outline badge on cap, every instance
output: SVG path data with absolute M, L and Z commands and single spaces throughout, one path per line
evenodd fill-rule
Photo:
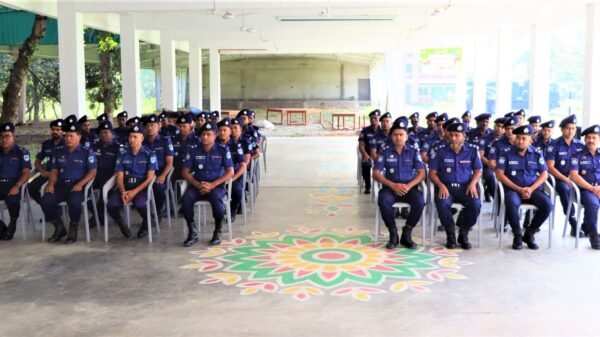
M 600 131 L 600 129 L 597 125 L 594 129 L 594 132 L 599 133 Z
M 76 128 L 73 124 L 70 128 L 71 131 L 74 131 Z
M 134 126 L 133 130 L 137 132 L 138 130 L 139 132 L 139 127 L 138 126 Z
M 529 129 L 528 128 L 524 128 L 523 132 L 524 134 L 528 134 L 529 133 Z
M 9 131 L 10 130 L 10 126 L 8 125 L 6 125 L 5 130 Z
M 400 122 L 399 125 L 401 128 L 405 127 L 405 126 L 404 122 Z
M 463 129 L 463 128 L 460 124 L 457 128 L 458 131 L 462 131 Z
M 60 122 L 57 122 L 57 126 L 60 126 L 58 127 L 62 126 L 62 122 L 58 121 Z
M 211 125 L 209 124 L 207 124 L 206 127 L 206 129 L 211 129 Z

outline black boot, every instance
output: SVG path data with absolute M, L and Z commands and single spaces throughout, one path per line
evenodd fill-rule
M 600 238 L 598 234 L 596 233 L 591 233 L 590 236 L 590 240 L 591 248 L 595 250 L 600 250 Z
M 186 248 L 187 247 L 191 246 L 198 241 L 198 233 L 196 224 L 193 222 L 190 224 L 188 224 L 188 234 L 187 238 L 184 242 L 183 244 Z
M 76 242 L 77 238 L 78 230 L 78 226 L 79 224 L 75 222 L 70 222 L 69 227 L 67 238 L 65 242 L 63 243 L 67 244 L 71 244 Z
M 453 229 L 452 230 L 448 230 L 446 231 L 447 237 L 446 249 L 453 249 L 457 248 L 456 237 L 455 230 Z
M 370 187 L 366 188 L 365 187 L 364 194 L 370 194 Z
M 120 219 L 116 219 L 115 222 L 120 230 L 123 236 L 127 238 L 130 238 L 131 236 L 131 232 L 129 228 L 123 223 L 122 219 L 118 218 Z
M 11 219 L 10 223 L 9 223 L 8 227 L 4 236 L 4 240 L 12 240 L 13 237 L 16 230 L 16 219 Z
M 417 244 L 413 241 L 411 236 L 412 232 L 412 227 L 407 226 L 403 226 L 402 232 L 400 240 L 400 244 L 407 248 L 412 249 L 416 249 L 418 248 Z
M 147 236 L 148 235 L 147 220 L 144 218 L 143 218 L 139 229 L 137 233 L 137 237 L 139 238 L 143 238 Z
M 58 242 L 65 236 L 67 235 L 67 233 L 62 221 L 58 220 L 53 222 L 53 224 L 55 228 L 55 230 L 53 234 L 47 241 L 51 243 Z
M 523 245 L 523 236 L 521 232 L 520 227 L 519 230 L 515 231 L 513 229 L 513 235 L 514 235 L 512 248 L 515 250 L 519 250 L 522 249 Z
M 539 246 L 536 244 L 534 236 L 535 230 L 531 230 L 530 229 L 526 230 L 522 240 L 523 240 L 524 243 L 526 243 L 529 249 L 535 250 L 539 249 Z
M 389 228 L 389 240 L 385 247 L 388 249 L 393 249 L 398 247 L 399 243 L 399 239 L 397 231 L 397 228 L 394 226 L 393 228 Z
M 222 240 L 221 241 L 221 236 L 222 226 L 221 222 L 219 222 L 215 224 L 215 230 L 213 231 L 213 235 L 209 243 L 211 245 L 220 245 Z
M 572 237 L 576 237 L 576 224 L 577 222 L 575 217 L 570 217 L 568 221 L 571 226 L 571 230 L 570 234 Z M 585 233 L 580 229 L 579 236 L 580 237 L 585 237 Z
M 461 248 L 467 250 L 472 248 L 472 246 L 468 238 L 469 229 L 461 227 L 459 230 L 458 243 L 460 244 Z
M 0 220 L 0 240 L 5 240 L 6 232 L 8 228 L 2 220 Z

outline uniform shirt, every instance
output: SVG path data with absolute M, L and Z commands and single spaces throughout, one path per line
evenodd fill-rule
M 419 126 L 415 127 L 410 127 L 408 130 L 408 135 L 411 136 L 415 136 L 415 137 L 419 135 L 425 129 Z
M 384 172 L 385 178 L 394 182 L 395 183 L 407 183 L 414 179 L 418 170 L 425 168 L 418 150 L 410 146 L 404 146 L 402 153 L 398 153 L 395 147 L 389 147 L 380 153 L 374 165 L 374 169 Z
M 444 184 L 456 183 L 463 184 L 470 182 L 473 174 L 473 171 L 482 169 L 482 164 L 477 147 L 471 144 L 465 143 L 458 154 L 453 151 L 449 145 L 439 148 L 432 155 L 429 165 L 430 170 L 436 170 L 439 178 Z
M 96 144 L 99 142 L 99 138 L 97 134 L 94 132 L 85 133 L 87 132 L 81 132 L 81 137 L 80 144 L 82 144 L 85 148 L 90 149 Z
M 600 149 L 597 149 L 595 153 L 591 154 L 587 148 L 579 154 L 579 156 L 572 158 L 571 163 L 571 170 L 577 171 L 584 180 L 593 185 L 597 185 L 600 184 Z
M 70 152 L 66 145 L 57 147 L 54 152 L 51 164 L 51 169 L 55 169 L 58 170 L 58 176 L 59 180 L 65 180 L 80 181 L 87 174 L 89 170 L 96 169 L 97 165 L 96 157 L 94 153 L 91 149 L 86 148 L 82 145 L 78 144 L 74 151 Z
M 369 147 L 371 149 L 369 150 L 374 149 L 379 153 L 384 146 L 385 148 L 385 144 L 390 138 L 386 132 L 383 129 L 379 128 L 376 132 L 374 137 L 371 139 L 371 143 Z
M 586 148 L 584 144 L 578 139 L 573 139 L 570 146 L 566 144 L 566 143 L 563 137 L 560 137 L 547 146 L 546 151 L 546 160 L 552 160 L 555 162 L 554 167 L 565 176 L 568 176 L 569 174 L 571 159 L 579 156 L 582 151 Z
M 184 163 L 184 168 L 187 168 L 193 172 L 194 179 L 201 181 L 214 181 L 224 175 L 226 168 L 233 167 L 231 155 L 228 148 L 220 145 L 215 142 L 208 152 L 204 150 L 202 144 L 190 149 L 190 152 L 186 155 L 186 159 Z
M 365 146 L 365 150 L 368 154 L 370 151 L 372 142 L 376 135 L 376 132 L 381 129 L 378 126 L 376 129 L 372 126 L 367 126 L 369 127 L 364 127 L 361 131 L 359 135 L 358 141 L 360 142 L 364 142 Z
M 117 127 L 113 128 L 113 130 L 115 137 L 117 142 L 124 145 L 128 143 L 128 128 L 126 127 L 121 128 Z
M 158 134 L 152 143 L 146 139 L 144 140 L 143 145 L 149 150 L 154 152 L 156 156 L 158 165 L 157 174 L 163 170 L 166 164 L 166 156 L 174 156 L 174 148 L 172 143 L 170 137 L 166 137 Z
M 136 178 L 145 179 L 149 170 L 157 171 L 158 170 L 156 154 L 142 145 L 138 154 L 134 156 L 133 151 L 130 147 L 125 147 L 118 157 L 115 166 L 115 172 L 124 172 L 125 178 Z
M 57 144 L 54 143 L 54 140 L 55 139 L 51 138 L 46 140 L 42 143 L 41 150 L 36 155 L 36 159 L 40 161 L 41 163 L 45 158 L 49 158 L 45 166 L 46 170 L 50 170 L 51 166 L 52 156 L 56 147 L 65 145 L 64 138 L 61 138 L 59 143 Z
M 506 136 L 502 136 L 502 137 L 488 145 L 489 148 L 486 148 L 485 155 L 488 160 L 497 160 L 500 154 L 510 150 L 512 148 L 512 144 L 511 144 Z
M 529 146 L 524 156 L 521 156 L 517 148 L 513 146 L 511 149 L 502 153 L 498 156 L 498 160 L 496 168 L 504 171 L 505 176 L 515 184 L 521 187 L 527 187 L 532 185 L 537 179 L 538 174 L 548 170 L 542 153 L 538 151 L 533 147 Z
M 449 143 L 446 139 L 442 139 L 442 140 L 435 141 L 437 142 L 431 146 L 427 154 L 428 158 L 429 157 L 434 153 L 436 153 L 438 149 L 444 147 L 448 145 Z
M 0 151 L 0 179 L 5 180 L 17 180 L 21 177 L 23 169 L 31 169 L 32 167 L 30 157 L 28 150 L 18 145 L 14 144 L 6 154 L 1 148 Z
M 481 143 L 483 139 L 487 136 L 491 134 L 493 134 L 493 130 L 489 128 L 486 129 L 483 134 L 482 134 L 478 128 L 474 129 L 473 129 L 469 132 L 468 132 L 466 141 L 472 144 L 477 146 L 481 151 Z
M 243 146 L 241 142 L 235 142 L 230 138 L 228 142 L 224 144 L 219 138 L 218 143 L 228 149 L 232 158 L 233 166 L 234 170 L 238 170 L 241 163 L 245 163 L 245 158 Z
M 180 131 L 178 127 L 174 125 L 169 124 L 165 126 L 162 126 L 159 132 L 160 135 L 164 137 L 169 137 L 172 139 L 180 135 Z
M 541 151 L 544 155 L 545 158 L 547 158 L 547 154 L 546 151 L 548 146 L 553 143 L 553 140 L 551 139 L 548 140 L 548 143 L 545 143 L 543 139 L 543 137 L 539 136 L 534 141 L 532 145 L 536 150 Z
M 199 145 L 199 141 L 198 138 L 194 132 L 190 132 L 188 136 L 185 140 L 182 141 L 181 134 L 174 138 L 173 139 L 174 158 L 173 162 L 175 170 L 179 171 L 183 168 L 183 164 L 185 160 L 186 153 L 190 152 L 189 151 L 189 147 Z
M 434 135 L 436 133 L 437 133 L 435 128 L 431 131 L 430 131 L 426 128 L 422 128 L 420 132 L 416 135 L 416 137 L 419 143 L 420 144 L 424 139 Z
M 125 151 L 124 147 L 113 139 L 112 142 L 105 145 L 100 142 L 93 145 L 92 148 L 95 154 L 97 162 L 97 168 L 98 172 L 109 173 L 114 173 L 115 169 L 116 161 L 120 153 Z
M 420 144 L 419 145 L 421 152 L 429 153 L 433 145 L 442 139 L 437 131 L 435 133 L 428 137 L 422 139 Z

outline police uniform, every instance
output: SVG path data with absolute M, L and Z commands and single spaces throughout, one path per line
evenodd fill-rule
M 223 142 L 221 139 L 217 139 L 217 143 L 228 148 L 232 158 L 234 173 L 238 171 L 240 165 L 246 163 L 246 159 L 245 154 L 248 152 L 243 148 L 247 147 L 241 138 L 236 141 L 231 137 L 227 142 Z M 232 221 L 234 220 L 239 206 L 241 206 L 243 189 L 244 189 L 242 176 L 241 176 L 233 182 L 232 189 L 231 207 L 232 215 Z M 216 127 L 231 127 L 233 121 L 228 118 L 225 118 L 218 122 Z
M 157 167 L 156 176 L 162 175 L 166 165 L 166 157 L 170 156 L 174 158 L 174 148 L 172 143 L 170 137 L 158 134 L 152 142 L 147 135 L 142 145 L 149 150 L 155 153 L 157 160 Z M 157 212 L 161 212 L 165 199 L 165 195 L 168 181 L 162 183 L 154 182 L 153 189 Z M 160 119 L 155 115 L 148 116 L 145 124 L 152 123 L 160 123 Z
M 382 218 L 387 227 L 390 232 L 390 240 L 387 245 L 389 249 L 397 247 L 399 243 L 408 248 L 416 249 L 416 244 L 412 241 L 411 234 L 412 230 L 417 224 L 422 214 L 425 204 L 424 198 L 422 193 L 417 186 L 413 186 L 404 196 L 399 195 L 389 187 L 384 185 L 378 195 L 378 203 Z M 383 173 L 385 178 L 395 183 L 407 184 L 416 178 L 417 172 L 421 170 L 424 172 L 425 167 L 422 161 L 418 150 L 413 147 L 405 145 L 399 154 L 394 144 L 381 152 L 374 164 L 374 170 Z M 402 231 L 402 237 L 399 242 L 395 220 L 395 214 L 393 206 L 394 202 L 405 202 L 410 204 L 410 210 L 407 217 L 406 224 Z M 391 129 L 390 133 L 397 129 L 402 129 L 406 130 L 408 123 L 401 119 L 398 123 L 394 123 Z
M 360 132 L 358 140 L 359 144 L 363 141 L 365 152 L 369 155 L 370 153 L 372 143 L 375 138 L 380 126 L 372 126 L 364 127 Z M 362 161 L 361 157 L 361 171 L 365 186 L 365 194 L 370 193 L 371 185 L 371 170 L 372 164 L 369 156 L 366 161 Z M 381 116 L 381 112 L 378 108 L 369 113 L 369 118 L 375 117 L 379 118 Z
M 541 132 L 538 132 L 537 136 L 534 136 L 534 140 L 532 145 L 539 151 L 543 153 L 545 158 L 547 158 L 546 148 L 554 141 L 550 138 L 548 140 L 544 140 L 542 136 Z M 553 129 L 555 122 L 556 121 L 552 120 L 551 120 L 540 124 L 540 129 L 547 128 Z
M 422 139 L 419 145 L 420 150 L 422 156 L 428 156 L 434 144 L 442 140 L 443 138 L 440 134 L 440 130 L 438 130 L 428 137 Z M 447 113 L 443 113 L 436 116 L 436 124 L 444 123 L 448 121 L 448 117 Z M 428 162 L 429 157 L 426 157 Z
M 434 127 L 433 129 L 423 128 L 416 136 L 420 146 L 424 139 L 431 136 L 436 133 L 436 128 Z M 430 112 L 426 117 L 427 121 L 432 118 L 436 119 L 439 113 L 435 112 Z
M 115 166 L 115 173 L 123 172 L 123 177 L 124 187 L 126 191 L 132 190 L 142 184 L 147 178 L 150 171 L 154 172 L 158 171 L 157 157 L 154 152 L 142 145 L 138 153 L 134 154 L 131 147 L 125 147 L 123 151 L 119 153 Z M 129 233 L 124 225 L 120 215 L 120 211 L 123 205 L 121 191 L 116 189 L 108 196 L 107 206 L 107 210 L 109 214 L 117 224 L 127 238 Z M 147 235 L 147 228 L 146 224 L 147 220 L 147 197 L 146 188 L 135 195 L 132 201 L 133 205 L 142 218 L 142 222 L 137 237 L 143 237 Z M 140 125 L 135 125 L 129 128 L 130 133 L 144 133 L 144 128 Z
M 431 172 L 435 171 L 441 183 L 445 185 L 449 193 L 448 198 L 444 199 L 439 199 L 439 187 L 435 186 L 435 202 L 439 217 L 442 224 L 446 230 L 447 236 L 447 248 L 456 248 L 455 227 L 455 223 L 451 211 L 451 207 L 452 203 L 459 203 L 465 207 L 459 216 L 461 219 L 459 237 L 459 242 L 463 248 L 467 249 L 471 247 L 468 241 L 468 231 L 476 222 L 480 212 L 481 204 L 480 198 L 474 198 L 467 194 L 467 188 L 470 183 L 475 172 L 482 169 L 482 164 L 477 147 L 468 143 L 464 143 L 461 151 L 457 154 L 449 145 L 439 148 L 432 156 L 429 166 Z M 448 126 L 447 132 L 464 132 L 466 126 L 462 123 L 455 123 Z
M 372 159 L 377 157 L 377 156 L 384 147 L 386 147 L 386 143 L 391 145 L 391 139 L 389 136 L 389 132 L 387 132 L 381 127 L 376 131 L 375 135 L 371 141 L 370 152 L 369 151 L 370 156 L 373 151 L 375 151 L 375 156 L 372 157 Z M 380 116 L 379 121 L 380 125 L 385 118 L 391 118 L 391 113 L 387 112 Z
M 126 125 L 122 127 L 114 126 L 113 131 L 116 141 L 120 144 L 124 145 L 128 143 L 128 129 Z M 120 118 L 125 118 L 127 121 L 128 115 L 127 111 L 123 111 L 117 114 L 117 119 Z
M 520 194 L 505 184 L 504 186 L 506 211 L 507 219 L 512 229 L 514 237 L 513 248 L 519 250 L 522 246 L 522 242 L 526 242 L 530 249 L 537 249 L 534 238 L 534 234 L 537 230 L 549 216 L 552 209 L 552 205 L 549 196 L 543 192 L 543 188 L 541 185 L 537 190 L 533 191 L 529 199 L 522 199 Z M 514 146 L 509 150 L 499 155 L 496 170 L 504 173 L 505 177 L 519 187 L 531 187 L 537 179 L 539 174 L 548 170 L 542 153 L 537 151 L 531 146 L 528 147 L 524 155 L 521 155 L 519 149 Z M 537 207 L 537 210 L 523 237 L 519 221 L 519 208 L 523 203 L 532 204 Z M 530 125 L 524 125 L 517 128 L 512 132 L 516 135 L 532 135 L 534 131 Z
M 468 110 L 464 112 L 461 117 L 461 122 L 465 124 L 466 128 L 466 132 L 467 134 L 471 132 L 474 129 L 470 127 L 471 116 L 471 112 Z M 465 120 L 466 119 L 468 120 Z
M 598 212 L 600 208 L 600 198 L 587 188 L 580 187 L 580 193 L 581 203 L 584 208 L 583 226 L 590 237 L 590 242 L 593 249 L 600 250 L 600 240 L 598 236 L 597 221 L 598 223 Z M 600 148 L 598 148 L 592 154 L 587 147 L 578 156 L 573 158 L 571 162 L 571 170 L 577 172 L 586 182 L 594 187 L 600 186 Z M 600 125 L 595 124 L 589 127 L 582 132 L 583 137 L 589 134 L 596 134 L 600 135 Z
M 485 195 L 486 201 L 490 201 L 491 196 L 495 195 L 496 187 L 496 179 L 494 171 L 489 165 L 484 164 L 482 172 L 482 178 L 485 190 Z M 489 160 L 488 154 L 492 144 L 501 138 L 501 137 L 496 138 L 493 131 L 484 136 L 479 140 L 479 144 L 474 144 L 479 147 L 480 155 L 482 151 L 484 157 Z M 504 125 L 504 118 L 498 118 L 493 122 L 496 124 L 500 124 Z
M 184 168 L 189 170 L 195 180 L 199 182 L 213 182 L 224 176 L 228 168 L 233 168 L 233 162 L 228 148 L 220 145 L 215 142 L 207 152 L 200 143 L 198 147 L 191 148 L 184 163 Z M 221 236 L 222 222 L 225 215 L 225 210 L 223 199 L 226 193 L 224 185 L 217 186 L 207 194 L 202 194 L 191 183 L 182 197 L 181 201 L 184 217 L 188 225 L 189 233 L 188 239 L 183 244 L 190 245 L 197 241 L 197 228 L 194 222 L 194 202 L 201 200 L 206 200 L 210 202 L 213 215 L 215 222 L 215 229 L 211 240 L 211 244 L 220 244 L 221 240 Z M 217 132 L 217 127 L 213 122 L 208 122 L 202 127 L 201 132 Z
M 412 125 L 412 126 L 408 128 L 408 135 L 417 138 L 420 133 L 426 129 L 419 126 L 419 112 L 415 112 L 408 117 L 408 118 Z
M 57 242 L 64 236 L 65 232 L 62 222 L 59 216 L 59 203 L 65 201 L 68 207 L 68 212 L 70 220 L 67 241 L 67 243 L 75 242 L 77 237 L 77 228 L 81 217 L 82 203 L 84 200 L 84 192 L 83 188 L 79 191 L 72 191 L 73 187 L 78 183 L 91 171 L 96 171 L 97 167 L 97 162 L 94 152 L 80 144 L 72 151 L 65 145 L 56 148 L 54 152 L 50 167 L 53 173 L 56 169 L 57 178 L 53 193 L 45 193 L 41 200 L 41 206 L 45 216 L 46 220 L 53 223 L 55 227 L 55 234 L 48 240 L 51 242 Z M 62 126 L 64 132 L 81 132 L 79 124 L 66 124 Z
M 576 138 L 573 138 L 570 145 L 566 143 L 563 137 L 561 137 L 554 140 L 546 149 L 546 161 L 554 161 L 554 167 L 563 175 L 568 177 L 572 158 L 579 156 L 582 151 L 586 148 L 582 141 Z M 563 208 L 564 215 L 566 215 L 567 210 L 570 197 L 570 188 L 569 184 L 557 178 L 555 188 Z M 562 120 L 559 126 L 562 128 L 569 124 L 576 124 L 576 119 L 574 114 Z M 574 230 L 576 223 L 574 216 L 574 209 L 569 216 L 569 221 L 572 227 L 572 236 L 576 235 Z
M 32 167 L 28 150 L 15 144 L 6 152 L 0 148 L 0 200 L 4 201 L 9 212 L 10 220 L 8 227 L 0 220 L 0 240 L 12 240 L 16 228 L 16 223 L 19 216 L 21 192 L 20 186 L 16 185 L 18 181 L 23 175 L 23 170 L 31 170 Z M 0 132 L 11 132 L 14 136 L 15 125 L 9 122 L 0 125 Z M 18 188 L 18 193 L 10 196 L 9 192 L 14 187 Z
M 50 171 L 50 169 L 52 158 L 55 148 L 64 145 L 64 139 L 61 135 L 61 137 L 57 139 L 53 138 L 48 139 L 42 142 L 41 149 L 36 155 L 35 160 L 40 162 L 40 163 L 47 159 L 47 160 L 44 166 L 47 171 Z M 28 191 L 31 198 L 39 204 L 41 203 L 41 186 L 47 182 L 48 178 L 39 175 L 28 184 Z M 58 127 L 62 128 L 64 122 L 61 118 L 50 122 L 50 127 Z
M 86 148 L 91 149 L 93 145 L 98 143 L 99 141 L 98 135 L 95 132 L 91 131 L 89 132 L 81 131 L 81 139 L 80 143 Z M 85 115 L 78 120 L 78 124 L 82 125 L 87 122 L 88 122 L 88 117 Z
M 541 116 L 531 116 L 526 120 L 528 121 L 530 125 L 534 126 L 535 125 L 534 124 L 538 126 L 537 130 L 535 130 L 536 128 L 534 127 L 534 132 L 533 137 L 534 141 L 540 134 L 539 129 L 540 131 Z
M 501 138 L 496 141 L 489 144 L 485 154 L 487 159 L 495 161 L 498 159 L 499 155 L 511 149 L 512 145 L 505 133 Z M 505 117 L 504 123 L 504 127 L 515 126 L 518 124 L 518 119 L 515 115 L 510 117 Z
M 479 147 L 482 139 L 493 132 L 493 130 L 487 127 L 482 133 L 478 126 L 477 128 L 472 128 L 467 134 L 467 139 L 466 141 L 470 143 Z M 486 112 L 475 117 L 476 122 L 480 122 L 485 120 L 489 120 L 492 116 Z
M 174 152 L 174 156 L 173 163 L 174 171 L 172 177 L 172 182 L 182 179 L 181 173 L 183 168 L 183 165 L 185 158 L 187 152 L 188 154 L 190 146 L 198 146 L 199 141 L 197 136 L 192 130 L 185 139 L 182 138 L 184 134 L 179 133 L 177 137 L 173 138 L 172 141 Z M 193 117 L 190 112 L 179 117 L 177 121 L 178 124 L 191 124 Z
M 178 127 L 174 125 L 170 124 L 168 124 L 161 127 L 159 134 L 164 137 L 169 137 L 173 139 L 179 135 L 180 131 Z M 177 119 L 180 115 L 176 112 L 171 112 L 166 114 L 166 118 L 172 118 Z

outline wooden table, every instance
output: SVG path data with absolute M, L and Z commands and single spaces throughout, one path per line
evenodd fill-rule
M 282 125 L 283 123 L 283 115 L 285 111 L 285 109 L 277 108 L 267 108 L 266 115 L 266 120 L 269 120 L 269 114 L 272 113 L 278 113 L 279 115 L 279 122 L 270 121 L 275 125 Z
M 352 112 L 335 112 L 333 113 L 332 114 L 332 130 L 338 130 L 347 129 L 345 126 L 345 118 L 347 117 L 351 117 L 353 121 L 353 125 L 352 130 L 356 130 L 356 113 Z M 342 125 L 340 128 L 340 117 L 342 120 Z M 337 118 L 337 128 L 335 122 L 335 121 Z
M 279 116 L 279 122 L 270 121 L 276 125 L 283 125 L 283 115 L 286 114 L 286 119 L 287 125 L 307 125 L 307 115 L 311 113 L 319 113 L 319 123 L 322 124 L 322 109 L 314 109 L 292 108 L 267 108 L 267 114 L 266 119 L 269 120 L 269 116 L 277 113 Z M 301 121 L 295 123 L 293 119 L 294 115 L 301 115 Z
M 304 109 L 285 109 L 287 118 L 287 125 L 306 125 L 307 123 L 307 111 Z M 299 122 L 294 122 L 292 119 L 294 115 L 300 115 L 301 117 L 301 121 Z
M 221 110 L 221 118 L 229 117 L 234 119 L 238 112 L 238 110 Z

